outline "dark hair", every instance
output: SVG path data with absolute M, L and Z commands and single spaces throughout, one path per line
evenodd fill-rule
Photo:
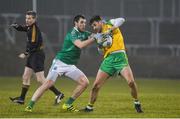
M 85 19 L 85 17 L 84 16 L 79 14 L 80 15 L 76 15 L 73 20 L 74 25 L 76 21 L 77 22 L 78 22 L 80 18 Z
M 37 15 L 35 11 L 28 11 L 27 10 L 26 15 L 32 15 L 33 18 L 36 18 Z
M 102 20 L 102 18 L 98 15 L 94 15 L 96 16 L 93 16 L 90 20 L 89 24 L 92 25 L 93 22 L 96 21 L 97 21 L 97 22 Z

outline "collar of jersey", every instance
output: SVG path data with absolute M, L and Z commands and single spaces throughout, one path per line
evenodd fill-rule
M 79 32 L 81 32 L 76 28 L 78 27 L 74 27 L 75 30 Z

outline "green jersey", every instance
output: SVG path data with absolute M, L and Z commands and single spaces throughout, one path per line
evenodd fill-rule
M 90 34 L 90 32 L 86 31 L 82 32 L 78 31 L 78 29 L 74 27 L 71 31 L 67 33 L 64 40 L 63 46 L 61 50 L 61 51 L 58 52 L 56 56 L 56 59 L 58 59 L 67 64 L 73 64 L 73 65 L 77 64 L 78 61 L 80 57 L 81 51 L 81 49 L 76 46 L 75 46 L 74 42 L 75 40 L 79 40 L 83 41 L 88 39 L 88 37 Z

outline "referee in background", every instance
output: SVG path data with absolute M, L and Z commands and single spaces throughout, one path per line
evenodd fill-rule
M 22 87 L 21 94 L 19 97 L 15 97 L 15 98 L 10 97 L 10 100 L 15 103 L 22 104 L 24 104 L 25 97 L 30 85 L 30 80 L 33 73 L 33 70 L 35 74 L 38 82 L 42 83 L 41 84 L 45 82 L 44 72 L 44 68 L 45 54 L 43 50 L 43 40 L 40 29 L 38 27 L 36 22 L 37 18 L 36 12 L 32 11 L 27 11 L 26 14 L 26 25 L 19 25 L 15 23 L 11 24 L 11 28 L 12 27 L 19 31 L 23 31 L 26 32 L 27 36 L 26 46 L 26 50 L 25 52 L 20 54 L 19 57 L 23 59 L 26 58 L 26 63 L 23 76 L 21 77 L 23 78 L 22 83 Z M 64 94 L 59 91 L 53 86 L 49 88 L 56 96 L 55 101 L 55 105 L 59 104 L 61 100 L 64 96 Z

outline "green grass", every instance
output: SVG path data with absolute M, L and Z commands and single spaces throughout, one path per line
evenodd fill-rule
M 71 94 L 76 84 L 73 81 L 65 79 L 57 80 L 56 86 L 64 92 L 66 97 L 59 106 L 53 106 L 54 100 L 54 94 L 49 91 L 46 92 L 43 96 L 36 104 L 32 113 L 24 112 L 24 109 L 31 97 L 33 93 L 38 86 L 36 80 L 32 80 L 31 87 L 27 95 L 26 101 L 25 105 L 18 105 L 13 103 L 9 101 L 9 96 L 17 96 L 20 94 L 21 86 L 21 78 L 12 78 L 4 77 L 6 78 L 0 77 L 0 118 L 4 117 L 19 118 L 33 118 L 37 117 L 48 118 L 52 117 L 53 118 L 60 118 L 69 117 L 76 118 L 80 117 L 89 118 L 93 117 L 100 118 L 98 117 L 105 118 L 111 118 L 111 117 L 115 118 L 122 117 L 122 118 L 126 117 L 131 118 L 131 117 L 140 118 L 175 118 L 180 117 L 180 80 L 160 80 L 152 79 L 154 80 L 140 79 L 136 80 L 138 85 L 139 93 L 140 101 L 141 99 L 143 109 L 145 113 L 139 114 L 135 112 L 132 98 L 131 98 L 127 84 L 124 80 L 120 79 L 116 79 L 114 78 L 109 80 L 104 86 L 101 90 L 97 101 L 95 104 L 95 108 L 94 112 L 90 113 L 85 113 L 81 112 L 77 113 L 64 112 L 61 108 L 62 104 Z M 78 108 L 83 108 L 87 104 L 89 96 L 90 89 L 92 85 L 93 80 L 91 77 L 90 83 L 91 81 L 89 88 L 84 92 L 82 96 L 77 99 L 74 104 Z

